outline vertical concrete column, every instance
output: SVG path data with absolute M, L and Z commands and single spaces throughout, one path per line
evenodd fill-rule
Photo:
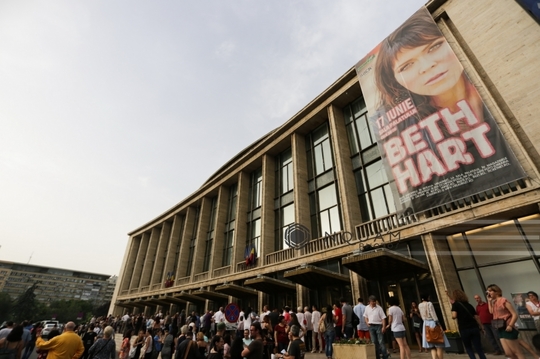
M 429 233 L 422 236 L 422 240 L 428 261 L 429 266 L 437 295 L 439 301 L 446 325 L 450 329 L 457 330 L 456 324 L 451 315 L 451 306 L 446 294 L 446 289 L 461 288 L 460 282 L 450 252 L 445 236 Z
M 115 305 L 117 300 L 118 296 L 121 296 L 123 292 L 128 290 L 131 279 L 139 245 L 140 245 L 140 237 L 133 237 L 133 236 L 128 239 L 128 244 L 125 251 L 123 259 L 121 268 L 123 268 L 119 275 L 113 294 L 108 312 L 114 315 L 123 314 L 124 308 Z
M 267 154 L 263 156 L 262 163 L 262 196 L 261 219 L 261 244 L 259 256 L 259 261 L 258 265 L 265 262 L 265 256 L 274 251 L 275 212 L 274 209 L 275 185 L 275 178 L 276 162 L 273 156 Z
M 142 287 L 149 286 L 153 269 L 156 261 L 156 252 L 158 245 L 160 235 L 161 231 L 161 226 L 156 226 L 152 228 L 151 233 L 150 239 L 144 263 L 142 274 L 141 282 L 140 286 Z
M 133 271 L 137 257 L 137 255 L 141 242 L 141 236 L 136 237 L 131 237 L 129 240 L 130 243 L 128 247 L 129 249 L 126 254 L 128 256 L 124 260 L 125 262 L 122 266 L 124 269 L 118 281 L 121 284 L 116 288 L 120 288 L 120 295 L 121 292 L 129 289 L 130 284 L 133 273 Z
M 141 279 L 141 275 L 148 246 L 150 238 L 150 232 L 146 232 L 142 234 L 141 242 L 137 252 L 137 257 L 133 268 L 133 272 L 130 283 L 129 290 L 133 289 L 138 288 Z
M 338 194 L 341 207 L 343 230 L 350 232 L 354 236 L 355 231 L 354 229 L 356 225 L 361 223 L 361 217 L 359 201 L 357 196 L 351 195 L 357 193 L 357 190 L 354 176 L 348 139 L 345 123 L 342 110 L 334 105 L 330 105 L 327 109 L 329 118 L 330 132 L 335 164 L 335 171 L 337 178 Z
M 206 247 L 206 240 L 209 228 L 210 219 L 212 208 L 212 199 L 204 197 L 202 200 L 199 217 L 199 221 L 197 226 L 196 243 L 194 255 L 193 260 L 193 268 L 192 275 L 197 274 L 202 272 L 203 265 Z
M 156 253 L 155 258 L 156 258 L 152 272 L 152 275 L 150 285 L 152 286 L 159 283 L 164 283 L 165 279 L 163 271 L 165 264 L 167 256 L 167 251 L 170 239 L 171 229 L 172 226 L 171 221 L 168 220 L 163 223 L 160 234 Z
M 247 214 L 249 206 L 249 195 L 250 175 L 244 172 L 240 172 L 239 175 L 238 186 L 237 209 L 235 228 L 235 241 L 233 251 L 233 260 L 231 264 L 231 273 L 236 271 L 236 264 L 245 260 L 244 255 L 246 239 L 247 237 Z
M 210 267 L 210 272 L 212 276 L 213 270 L 222 266 L 222 255 L 224 248 L 226 224 L 228 213 L 229 188 L 222 186 L 219 188 L 218 201 L 216 215 L 216 224 L 214 240 L 214 245 L 212 257 Z
M 184 226 L 184 230 L 181 236 L 181 243 L 180 256 L 176 273 L 176 278 L 181 278 L 185 277 L 187 269 L 187 264 L 189 253 L 190 241 L 192 237 L 197 214 L 197 209 L 193 207 L 189 207 L 187 210 Z
M 166 257 L 164 271 L 163 275 L 164 279 L 168 272 L 172 272 L 176 278 L 178 274 L 176 271 L 177 269 L 175 265 L 176 261 L 177 249 L 180 243 L 180 237 L 184 219 L 183 216 L 177 214 L 174 217 L 169 241 L 166 253 Z M 165 280 L 163 280 L 162 287 L 163 289 L 165 286 Z
M 311 229 L 310 211 L 308 189 L 308 176 L 307 155 L 305 139 L 303 135 L 294 132 L 291 136 L 291 145 L 294 173 L 294 190 L 295 212 L 295 222 L 305 226 L 309 229 Z

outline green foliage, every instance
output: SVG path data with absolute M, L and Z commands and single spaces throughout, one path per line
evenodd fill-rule
M 83 313 L 85 316 L 93 312 L 94 306 L 92 302 L 75 299 L 71 300 L 60 300 L 51 302 L 48 307 L 46 313 L 45 318 L 51 318 L 55 317 L 59 322 L 64 323 L 71 321 L 75 321 L 79 314 L 79 313 Z
M 8 293 L 2 292 L 0 294 L 0 322 L 2 322 L 5 320 L 10 320 L 11 318 L 13 303 L 13 301 Z
M 14 301 L 12 309 L 13 314 L 13 318 L 16 322 L 20 322 L 27 319 L 30 320 L 35 319 L 40 307 L 36 299 L 36 294 L 34 293 L 37 286 L 39 282 L 36 282 L 24 292 Z

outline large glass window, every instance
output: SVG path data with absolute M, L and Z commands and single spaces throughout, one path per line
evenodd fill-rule
M 293 167 L 292 150 L 289 148 L 276 157 L 276 188 L 275 207 L 275 243 L 274 247 L 276 251 L 288 248 L 284 241 L 284 232 L 289 225 L 295 222 L 294 195 L 293 191 L 294 187 Z
M 230 187 L 229 192 L 228 206 L 226 227 L 224 248 L 223 253 L 222 262 L 222 266 L 226 266 L 231 265 L 233 253 L 233 248 L 235 240 L 235 221 L 236 217 L 237 195 L 237 184 Z
M 539 257 L 533 248 L 532 243 L 539 240 L 534 228 L 534 221 L 538 220 L 539 214 L 529 217 L 507 221 L 453 235 L 447 238 L 449 246 L 460 279 L 465 292 L 472 294 L 479 294 L 484 292 L 487 285 L 496 284 L 503 290 L 503 294 L 508 298 L 513 293 L 528 292 L 531 288 L 530 283 L 540 280 L 540 268 L 537 264 Z
M 351 154 L 351 158 L 356 181 L 358 197 L 363 221 L 369 221 L 396 212 L 394 200 L 387 176 L 375 139 L 372 129 L 368 122 L 367 115 L 367 110 L 363 98 L 361 98 L 344 108 L 344 117 L 349 140 Z
M 216 219 L 217 205 L 217 197 L 213 197 L 211 207 L 210 221 L 205 243 L 205 252 L 203 264 L 203 273 L 209 270 L 212 251 L 213 247 L 213 243 L 215 230 Z
M 324 236 L 327 233 L 331 234 L 342 230 L 337 188 L 335 184 L 334 164 L 332 154 L 331 141 L 327 123 L 324 123 L 307 136 L 306 146 L 307 144 L 308 169 L 310 176 L 309 184 L 310 191 L 309 195 L 310 203 L 311 225 L 312 237 L 317 238 Z
M 246 247 L 250 247 L 255 248 L 256 255 L 259 256 L 261 229 L 261 222 L 262 190 L 262 168 L 255 171 L 251 174 L 250 187 L 250 198 L 251 196 L 250 206 L 248 214 L 248 230 L 246 242 Z

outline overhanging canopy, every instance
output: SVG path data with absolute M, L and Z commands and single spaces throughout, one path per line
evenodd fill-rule
M 309 288 L 316 288 L 325 286 L 334 285 L 337 283 L 349 283 L 349 276 L 314 266 L 310 265 L 304 265 L 300 267 L 292 270 L 284 272 L 284 277 L 294 282 Z
M 192 294 L 203 298 L 217 302 L 222 301 L 228 301 L 228 295 L 220 293 L 219 293 L 201 288 L 201 289 L 192 291 Z
M 232 296 L 237 298 L 241 298 L 249 296 L 257 296 L 258 292 L 255 290 L 251 288 L 247 288 L 239 285 L 226 283 L 218 286 L 214 289 L 218 292 L 224 293 Z
M 244 281 L 244 285 L 269 294 L 285 291 L 295 291 L 297 286 L 293 283 L 269 277 L 261 275 L 260 276 Z
M 354 272 L 367 279 L 378 279 L 388 277 L 398 278 L 401 274 L 430 272 L 428 265 L 420 261 L 406 256 L 400 253 L 385 248 L 381 248 L 370 251 L 358 253 L 342 259 L 342 264 Z
M 181 292 L 173 294 L 173 297 L 186 301 L 194 303 L 197 302 L 205 302 L 206 299 L 189 293 L 185 291 L 181 291 Z

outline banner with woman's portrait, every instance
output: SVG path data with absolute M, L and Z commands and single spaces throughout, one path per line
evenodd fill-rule
M 356 69 L 368 111 L 370 121 L 393 189 L 397 207 L 401 210 L 411 209 L 416 213 L 511 182 L 524 177 L 524 172 L 502 135 L 493 117 L 486 107 L 478 92 L 465 73 L 463 67 L 426 8 L 421 8 L 357 64 Z

